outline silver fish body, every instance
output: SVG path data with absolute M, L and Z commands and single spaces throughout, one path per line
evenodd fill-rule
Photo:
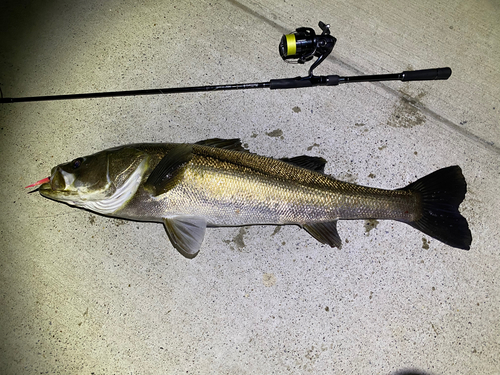
M 39 190 L 43 196 L 110 216 L 134 220 L 163 222 L 173 245 L 186 257 L 194 258 L 200 249 L 207 226 L 236 226 L 258 224 L 282 225 L 289 224 L 300 225 L 322 243 L 340 247 L 341 241 L 336 228 L 337 219 L 387 219 L 405 222 L 430 235 L 452 246 L 466 249 L 470 248 L 471 236 L 466 220 L 459 214 L 458 207 L 465 195 L 466 187 L 460 168 L 456 166 L 445 168 L 423 178 L 403 189 L 385 190 L 362 186 L 340 181 L 322 173 L 325 162 L 322 158 L 304 156 L 279 160 L 250 153 L 243 149 L 239 140 L 210 139 L 193 144 L 138 144 L 109 149 L 53 168 L 49 183 L 43 184 Z

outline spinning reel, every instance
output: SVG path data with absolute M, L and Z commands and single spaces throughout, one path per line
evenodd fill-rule
M 320 21 L 319 26 L 322 31 L 321 35 L 316 35 L 314 29 L 305 27 L 297 28 L 295 32 L 285 35 L 283 35 L 279 45 L 279 51 L 283 60 L 298 59 L 294 62 L 301 64 L 311 60 L 315 57 L 318 57 L 309 70 L 309 75 L 312 76 L 314 70 L 332 51 L 337 40 L 336 38 L 330 35 L 330 26 Z

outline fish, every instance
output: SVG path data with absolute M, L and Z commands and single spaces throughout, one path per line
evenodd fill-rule
M 132 144 L 112 148 L 53 167 L 50 176 L 30 186 L 40 185 L 37 189 L 42 196 L 106 216 L 130 220 L 163 223 L 172 245 L 186 258 L 194 258 L 199 252 L 208 227 L 217 227 L 257 225 L 299 225 L 322 244 L 341 248 L 342 242 L 337 229 L 337 220 L 393 220 L 405 223 L 452 247 L 469 250 L 473 238 L 468 223 L 458 210 L 465 197 L 467 187 L 461 168 L 457 165 L 443 168 L 421 178 L 405 187 L 392 190 L 363 186 L 338 180 L 324 173 L 326 159 L 307 155 L 278 159 L 252 153 L 243 147 L 240 139 L 227 139 L 213 138 L 194 143 L 174 143 Z

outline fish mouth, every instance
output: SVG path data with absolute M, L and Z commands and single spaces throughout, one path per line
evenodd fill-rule
M 38 190 L 42 196 L 53 199 L 58 200 L 71 201 L 73 197 L 78 195 L 78 192 L 67 188 L 71 186 L 70 182 L 74 179 L 73 175 L 67 173 L 63 171 L 58 167 L 57 167 L 52 170 L 51 178 L 50 176 L 49 182 L 44 183 L 40 186 Z

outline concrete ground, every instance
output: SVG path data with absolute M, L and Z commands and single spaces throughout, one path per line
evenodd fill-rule
M 0 199 L 3 207 L 0 222 L 0 374 L 421 374 L 500 374 L 499 266 L 500 157 L 500 4 L 490 0 L 446 2 L 423 0 L 409 3 L 399 1 L 203 0 L 186 2 L 130 1 L 33 2 L 16 0 L 0 3 L 0 85 L 5 97 L 251 82 L 306 75 L 308 66 L 285 64 L 277 52 L 281 35 L 303 25 L 317 29 L 318 20 L 329 24 L 338 41 L 332 55 L 317 69 L 316 74 L 379 74 L 448 66 L 454 70 L 448 81 L 367 83 L 288 90 L 256 90 L 9 104 L 0 104 Z M 193 260 L 185 259 L 171 246 L 162 225 L 110 219 L 26 193 L 24 186 L 48 176 L 53 165 L 118 145 L 141 142 L 193 142 L 213 137 L 241 138 L 251 151 L 276 158 L 315 154 L 328 160 L 326 172 L 341 179 L 382 188 L 399 188 L 439 168 L 460 164 L 469 186 L 461 211 L 468 220 L 474 238 L 469 252 L 451 248 L 406 225 L 393 222 L 339 222 L 339 232 L 345 244 L 340 251 L 320 244 L 300 228 L 263 226 L 208 229 L 200 254 Z

